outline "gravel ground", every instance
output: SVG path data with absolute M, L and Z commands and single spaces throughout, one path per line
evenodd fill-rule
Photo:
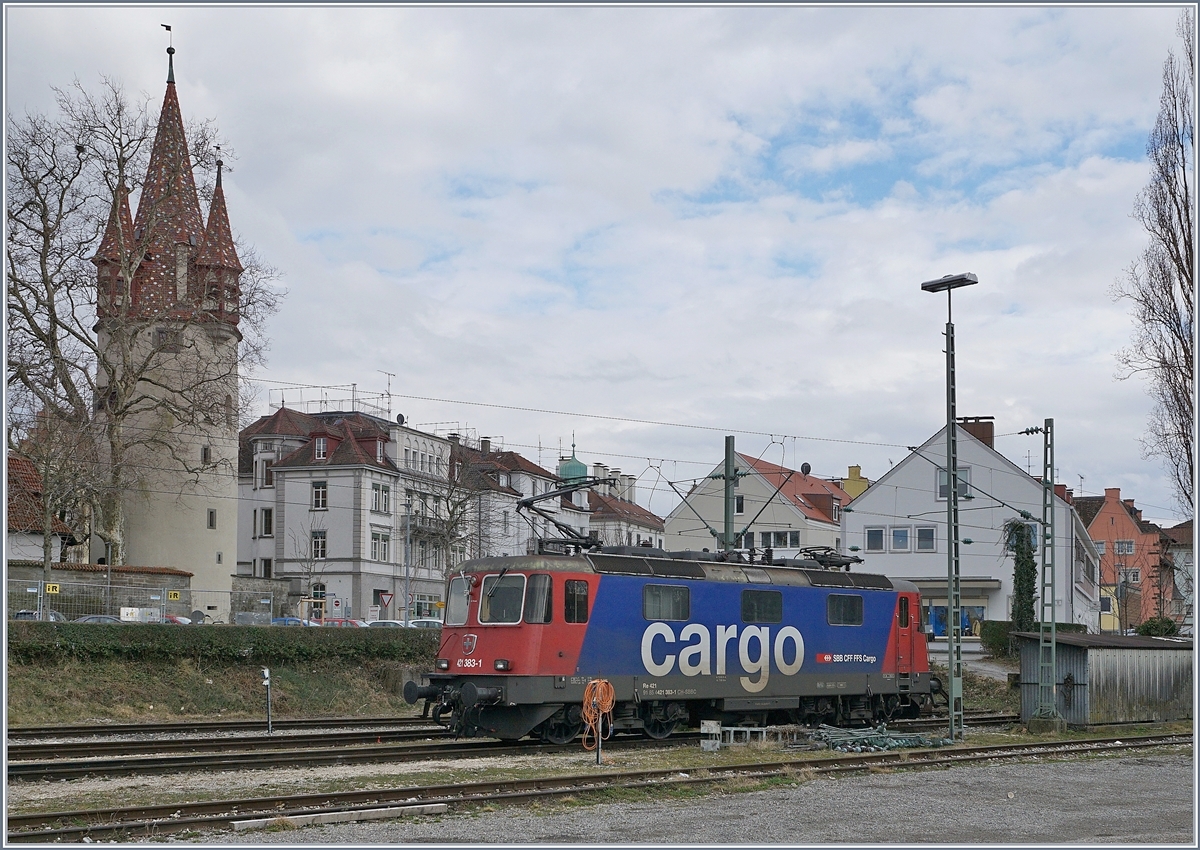
M 326 845 L 532 843 L 571 844 L 815 844 L 834 843 L 1063 844 L 1195 844 L 1192 753 L 1190 749 L 1107 758 L 965 766 L 938 771 L 885 773 L 817 779 L 789 788 L 650 803 L 621 803 L 571 807 L 558 805 L 540 810 L 508 809 L 490 813 L 244 833 L 210 833 L 187 840 L 207 844 L 322 844 Z

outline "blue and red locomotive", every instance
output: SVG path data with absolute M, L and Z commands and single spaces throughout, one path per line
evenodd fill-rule
M 920 625 L 920 596 L 913 583 L 848 571 L 852 559 L 828 551 L 803 559 L 747 558 L 740 553 L 674 552 L 636 547 L 606 547 L 576 555 L 547 554 L 474 560 L 465 564 L 448 582 L 445 617 L 435 667 L 425 687 L 409 681 L 404 694 L 409 704 L 428 699 L 436 719 L 458 735 L 484 734 L 511 740 L 531 735 L 556 744 L 569 741 L 581 730 L 583 690 L 591 679 L 607 679 L 616 694 L 613 728 L 663 739 L 678 727 L 713 718 L 727 725 L 781 722 L 849 724 L 917 715 L 941 686 L 929 672 L 926 639 Z

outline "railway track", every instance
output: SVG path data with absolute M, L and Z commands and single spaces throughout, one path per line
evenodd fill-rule
M 273 749 L 264 750 L 257 748 L 239 751 L 124 757 L 111 757 L 17 761 L 12 760 L 12 749 L 7 767 L 8 781 L 70 780 L 74 779 L 206 771 L 272 769 L 386 762 L 391 763 L 482 756 L 491 757 L 563 752 L 579 749 L 577 744 L 550 745 L 532 741 L 517 743 L 489 739 L 473 741 L 444 740 L 431 744 L 388 743 L 281 749 L 281 740 L 266 741 Z M 605 748 L 622 748 L 638 746 L 666 746 L 699 739 L 697 733 L 685 733 L 660 741 L 631 736 L 615 738 L 605 743 Z
M 816 758 L 806 757 L 770 762 L 715 766 L 683 773 L 678 768 L 589 774 L 531 779 L 510 779 L 449 785 L 413 786 L 380 790 L 222 800 L 199 803 L 69 811 L 8 816 L 7 838 L 10 843 L 76 842 L 87 839 L 164 835 L 185 830 L 244 829 L 284 821 L 301 826 L 319 816 L 339 815 L 344 821 L 403 816 L 422 806 L 424 811 L 492 804 L 508 804 L 613 789 L 683 787 L 715 783 L 736 775 L 765 779 L 803 771 L 819 775 L 859 772 L 882 766 L 911 769 L 943 767 L 981 761 L 1107 753 L 1174 745 L 1193 745 L 1190 734 L 1085 739 L 1080 741 L 913 750 Z

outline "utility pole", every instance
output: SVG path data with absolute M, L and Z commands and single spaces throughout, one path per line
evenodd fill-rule
M 725 437 L 724 501 L 724 523 L 722 545 L 722 550 L 729 551 L 734 548 L 734 515 L 735 501 L 734 490 L 736 482 L 735 461 L 735 438 L 732 434 Z
M 410 491 L 406 499 L 405 532 L 405 544 L 404 585 L 405 590 L 404 607 L 404 623 L 407 628 L 410 620 L 410 574 L 411 552 L 411 515 L 413 503 Z
M 1054 445 L 1053 418 L 1047 418 L 1042 429 L 1044 440 L 1042 487 L 1042 516 L 1039 530 L 1042 542 L 1041 551 L 1038 681 L 1038 704 L 1030 723 L 1030 731 L 1061 731 L 1065 729 L 1065 721 L 1058 712 L 1056 696 L 1057 669 L 1056 658 L 1055 552 L 1056 548 L 1054 490 Z M 1040 429 L 1030 428 L 1026 432 L 1035 432 Z

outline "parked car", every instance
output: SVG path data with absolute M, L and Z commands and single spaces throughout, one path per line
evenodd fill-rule
M 119 624 L 123 622 L 118 616 L 101 614 L 92 614 L 77 618 L 72 622 L 79 623 L 104 624 Z
M 17 620 L 39 621 L 41 618 L 39 611 L 29 610 L 20 610 L 12 615 L 12 619 Z M 67 618 L 62 614 L 54 610 L 50 610 L 49 615 L 50 622 L 67 622 Z
M 276 626 L 310 626 L 315 627 L 321 625 L 318 622 L 296 617 L 278 617 L 271 620 L 271 625 Z
M 393 620 L 376 620 L 367 622 L 367 627 L 386 627 L 391 628 L 400 627 L 404 627 L 403 621 Z
M 409 628 L 430 629 L 441 629 L 444 623 L 440 620 L 435 618 L 416 618 L 409 621 Z
M 322 625 L 329 627 L 366 627 L 367 623 L 361 620 L 346 618 L 328 618 L 322 621 Z
M 168 624 L 188 625 L 192 624 L 192 620 L 190 618 L 179 615 L 164 615 L 162 622 Z

